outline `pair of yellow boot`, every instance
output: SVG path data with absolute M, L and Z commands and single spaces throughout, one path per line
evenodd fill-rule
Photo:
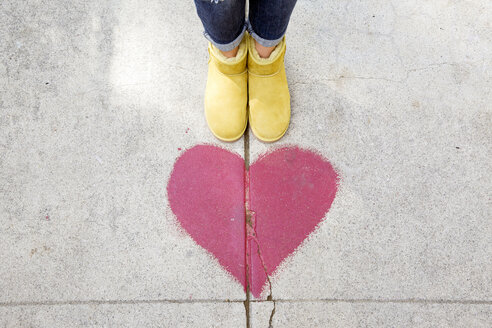
M 246 33 L 240 45 L 236 57 L 230 58 L 225 57 L 215 46 L 209 43 L 209 64 L 208 77 L 205 94 L 205 114 L 208 125 L 213 134 L 222 141 L 235 141 L 242 136 L 247 126 L 248 116 L 252 131 L 259 140 L 266 142 L 272 142 L 281 138 L 285 133 L 288 127 L 290 119 L 290 98 L 284 65 L 285 45 L 285 38 L 279 43 L 269 58 L 261 58 L 256 50 L 254 40 Z

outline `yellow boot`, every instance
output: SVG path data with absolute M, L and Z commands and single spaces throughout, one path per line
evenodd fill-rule
M 208 75 L 205 93 L 205 114 L 208 125 L 213 134 L 219 139 L 223 141 L 234 141 L 240 138 L 243 134 L 247 125 L 247 70 L 246 66 L 247 62 L 247 37 L 245 36 L 241 43 L 236 57 L 230 58 L 225 57 L 216 47 L 209 43 L 209 64 Z
M 252 131 L 259 140 L 266 142 L 271 142 L 279 140 L 285 133 L 289 125 L 290 117 L 290 98 L 284 64 L 284 57 L 286 48 L 285 36 L 272 53 L 269 58 L 261 58 L 258 53 L 255 47 L 255 42 L 253 38 L 249 36 L 248 49 L 248 67 L 249 109 L 249 120 Z

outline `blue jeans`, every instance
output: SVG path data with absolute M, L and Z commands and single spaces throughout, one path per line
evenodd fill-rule
M 249 11 L 248 18 L 246 21 L 245 8 L 246 0 L 194 0 L 199 18 L 200 18 L 204 27 L 204 34 L 207 39 L 220 50 L 225 51 L 230 51 L 239 45 L 247 28 L 251 35 L 257 42 L 266 47 L 272 47 L 278 44 L 282 39 L 286 31 L 290 17 L 297 0 L 249 0 Z

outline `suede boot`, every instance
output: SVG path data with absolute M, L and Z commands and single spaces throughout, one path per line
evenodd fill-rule
M 266 142 L 273 142 L 278 140 L 286 133 L 290 120 L 290 98 L 284 64 L 284 58 L 286 47 L 285 36 L 271 54 L 269 58 L 261 58 L 258 53 L 255 47 L 255 42 L 253 38 L 249 36 L 248 41 L 248 77 L 249 99 L 249 122 L 251 129 L 256 137 L 260 140 Z
M 246 66 L 247 62 L 247 37 L 246 33 L 240 45 L 236 57 L 230 58 L 225 57 L 216 47 L 209 43 L 209 64 L 208 75 L 205 93 L 205 114 L 208 125 L 213 134 L 220 140 L 230 142 L 239 139 L 243 134 L 247 125 L 247 77 L 248 75 Z

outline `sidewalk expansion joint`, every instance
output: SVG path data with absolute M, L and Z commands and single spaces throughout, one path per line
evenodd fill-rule
M 75 300 L 53 301 L 15 301 L 0 302 L 0 307 L 42 306 L 79 305 L 114 305 L 137 304 L 203 304 L 226 303 L 241 303 L 245 304 L 270 302 L 279 303 L 373 303 L 378 304 L 391 303 L 414 304 L 435 304 L 482 305 L 492 305 L 492 300 L 472 300 L 468 299 L 460 300 L 438 299 L 416 299 L 414 298 L 404 299 L 345 299 L 335 298 L 331 299 L 327 298 L 321 299 L 271 299 L 270 296 L 265 300 L 248 300 L 208 299 L 196 299 L 192 300 L 186 299 L 172 299 L 126 300 Z
M 245 265 L 246 291 L 246 299 L 244 303 L 245 308 L 246 320 L 246 328 L 251 328 L 250 317 L 250 263 L 248 235 L 248 210 L 249 196 L 249 178 L 250 156 L 249 133 L 249 128 L 247 128 L 244 134 L 244 161 L 245 159 L 244 168 L 244 186 L 245 190 L 244 194 L 245 216 L 245 259 L 244 257 Z
M 137 304 L 203 304 L 226 303 L 241 303 L 245 301 L 241 300 L 217 299 L 179 299 L 150 299 L 148 300 L 74 300 L 52 301 L 22 301 L 0 302 L 0 307 L 10 307 L 33 306 L 52 306 L 75 305 L 114 305 Z
M 276 302 L 273 298 L 272 291 L 272 283 L 263 257 L 261 251 L 261 247 L 257 237 L 258 235 L 256 228 L 256 213 L 250 207 L 250 175 L 249 171 L 250 165 L 250 155 L 249 134 L 246 132 L 244 140 L 244 153 L 245 163 L 244 186 L 245 190 L 244 194 L 245 198 L 244 205 L 245 205 L 246 241 L 246 247 L 245 251 L 247 288 L 246 293 L 247 293 L 245 305 L 247 313 L 247 327 L 250 327 L 250 300 L 251 266 L 251 242 L 255 242 L 257 249 L 258 258 L 259 258 L 264 272 L 266 276 L 269 288 L 269 295 L 266 300 L 273 303 L 273 308 L 269 320 L 269 328 L 273 328 L 273 319 L 276 309 Z

